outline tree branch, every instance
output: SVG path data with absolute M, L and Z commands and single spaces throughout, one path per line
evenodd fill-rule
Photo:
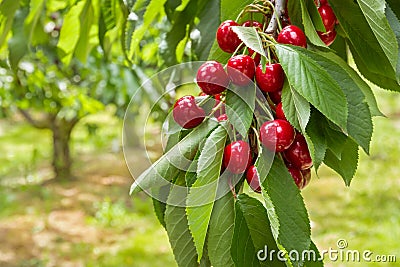
M 275 8 L 274 13 L 268 26 L 266 30 L 266 33 L 273 34 L 275 34 L 278 27 L 278 21 L 283 14 L 284 14 L 287 0 L 275 0 Z
M 20 108 L 18 108 L 19 111 L 22 115 L 30 124 L 36 128 L 41 129 L 46 129 L 51 128 L 51 123 L 49 119 L 45 119 L 39 120 L 33 118 L 29 112 Z

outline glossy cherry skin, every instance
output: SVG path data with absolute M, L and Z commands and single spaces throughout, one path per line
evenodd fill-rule
M 227 121 L 228 119 L 227 115 L 225 114 L 220 115 L 217 119 L 219 122 L 223 121 Z
M 240 86 L 244 86 L 249 85 L 252 81 L 254 77 L 255 73 L 255 65 L 254 61 L 250 56 L 246 55 L 236 55 L 228 60 L 228 64 L 227 62 L 228 67 L 227 69 L 228 75 L 233 83 Z
M 301 171 L 304 179 L 303 186 L 303 188 L 308 185 L 311 179 L 311 169 L 309 168 L 310 169 L 306 169 Z
M 255 75 L 257 84 L 260 89 L 265 92 L 273 92 L 282 90 L 282 89 L 284 82 L 285 77 L 284 72 L 280 64 L 278 63 L 274 63 L 272 64 L 266 64 L 265 71 L 266 72 L 263 72 L 261 64 L 257 66 Z
M 250 48 L 248 46 L 247 50 L 248 48 L 248 55 L 253 58 L 255 64 L 257 67 L 260 63 L 261 59 L 261 55 L 258 53 L 257 53 Z M 255 54 L 253 57 L 254 52 Z
M 289 44 L 306 48 L 307 46 L 307 42 L 306 37 L 304 33 L 301 29 L 296 26 L 292 25 L 288 25 L 282 29 L 277 38 L 278 43 L 285 44 Z
M 249 185 L 252 190 L 258 193 L 261 193 L 261 189 L 259 175 L 258 175 L 256 167 L 253 165 L 249 167 L 246 173 L 246 179 Z
M 237 35 L 232 29 L 231 26 L 239 26 L 239 24 L 232 20 L 228 20 L 221 23 L 217 30 L 216 37 L 218 43 L 220 48 L 224 51 L 228 53 L 232 53 L 235 52 L 242 42 L 241 41 Z
M 337 33 L 335 29 L 332 30 L 332 31 L 324 33 L 319 31 L 317 31 L 318 34 L 322 41 L 328 46 L 330 46 L 334 41 L 336 37 Z
M 281 102 L 281 98 L 282 92 L 281 90 L 279 91 L 273 92 L 269 92 L 268 94 L 272 102 L 277 105 L 278 104 Z
M 276 107 L 276 118 L 278 119 L 287 120 L 285 115 L 283 111 L 282 104 L 281 102 L 277 104 Z
M 219 62 L 215 61 L 207 61 L 201 65 L 197 72 L 196 81 L 198 85 L 205 94 L 210 95 L 215 95 L 220 93 L 225 90 L 229 83 L 229 78 L 223 67 Z
M 244 141 L 240 140 L 231 143 L 225 147 L 224 151 L 223 166 L 233 174 L 240 174 L 245 172 L 248 166 L 252 160 L 250 152 L 250 147 L 248 143 Z
M 302 189 L 304 186 L 304 178 L 300 170 L 294 167 L 290 166 L 289 165 L 288 170 L 296 184 L 299 189 Z
M 205 113 L 204 109 L 200 107 L 196 104 L 194 96 L 184 96 L 176 101 L 175 105 L 174 103 L 173 114 L 174 120 L 181 126 L 185 128 L 189 129 L 193 128 L 197 126 L 203 121 L 205 117 Z
M 313 164 L 307 144 L 305 139 L 304 136 L 299 133 L 297 133 L 295 137 L 295 139 L 293 143 L 284 153 L 284 155 L 285 159 L 295 167 L 302 170 L 309 169 Z
M 285 150 L 290 147 L 294 140 L 295 136 L 295 132 L 294 128 L 290 124 L 290 123 L 285 120 L 275 119 L 277 120 L 269 121 L 265 122 L 260 128 L 260 139 L 263 145 L 269 150 L 277 152 L 281 152 Z
M 322 19 L 322 21 L 327 32 L 334 30 L 336 23 L 337 18 L 336 17 L 332 8 L 328 5 L 321 5 L 318 9 L 320 15 Z
M 243 23 L 242 24 L 243 27 L 255 27 L 259 29 L 260 30 L 264 29 L 263 28 L 263 26 L 260 22 L 252 20 L 247 20 L 249 21 L 246 21 Z

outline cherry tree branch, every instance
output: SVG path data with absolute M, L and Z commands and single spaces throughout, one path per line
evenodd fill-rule
M 275 34 L 278 27 L 278 21 L 283 14 L 284 14 L 287 0 L 275 0 L 275 8 L 274 13 L 268 26 L 266 30 L 266 33 L 273 34 Z
M 49 119 L 45 119 L 39 120 L 33 118 L 31 114 L 27 111 L 19 108 L 18 110 L 22 115 L 30 124 L 36 128 L 41 129 L 51 128 L 51 123 Z

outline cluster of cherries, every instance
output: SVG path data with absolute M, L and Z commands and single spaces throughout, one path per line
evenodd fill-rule
M 258 135 L 260 141 L 264 148 L 282 155 L 288 170 L 298 187 L 302 189 L 309 183 L 311 176 L 312 159 L 304 136 L 295 130 L 291 124 L 287 121 L 282 108 L 281 97 L 285 76 L 283 69 L 275 57 L 263 67 L 260 63 L 261 56 L 248 47 L 244 47 L 242 42 L 233 30 L 232 26 L 241 26 L 231 19 L 221 23 L 217 31 L 216 38 L 220 48 L 227 53 L 235 53 L 228 61 L 226 68 L 220 63 L 216 61 L 208 61 L 201 65 L 197 72 L 196 81 L 202 91 L 201 95 L 213 96 L 216 103 L 213 111 L 219 122 L 228 120 L 224 108 L 216 109 L 222 106 L 226 89 L 230 83 L 243 88 L 255 81 L 257 85 L 268 99 L 268 104 L 273 108 L 275 116 L 274 120 L 264 122 L 259 129 Z M 251 188 L 256 192 L 261 192 L 259 176 L 253 160 L 258 148 L 253 149 L 249 143 L 243 140 L 239 140 L 230 143 L 224 148 L 223 168 L 234 174 L 242 174 L 246 172 L 246 179 Z M 178 124 L 187 129 L 194 128 L 204 120 L 206 113 L 204 109 L 196 103 L 195 97 L 189 95 L 178 99 L 173 108 L 173 117 Z M 276 39 L 277 43 L 299 46 L 306 48 L 307 42 L 304 32 L 299 28 L 293 25 L 287 25 L 281 30 Z M 336 19 L 330 6 L 323 0 L 317 2 L 327 33 L 319 33 L 326 44 L 330 44 L 334 40 L 326 41 L 325 34 L 336 34 L 334 27 L 336 23 Z M 256 21 L 246 21 L 240 25 L 246 27 L 254 27 L 259 31 L 263 31 L 263 25 Z M 236 53 L 244 51 L 241 55 Z

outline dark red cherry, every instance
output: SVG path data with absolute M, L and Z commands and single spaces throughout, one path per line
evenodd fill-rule
M 252 165 L 252 166 L 249 167 L 246 173 L 246 179 L 249 185 L 252 190 L 258 193 L 261 193 L 261 189 L 259 175 L 258 175 L 256 167 Z
M 251 83 L 254 77 L 255 73 L 255 65 L 254 61 L 250 56 L 246 55 L 236 55 L 228 60 L 228 66 L 227 71 L 230 78 L 232 82 L 233 83 L 240 86 L 245 86 Z
M 247 20 L 249 21 L 246 21 L 243 23 L 242 24 L 243 27 L 255 27 L 259 29 L 259 30 L 263 30 L 263 26 L 260 22 L 252 20 Z
M 200 107 L 196 104 L 194 96 L 184 96 L 176 101 L 175 105 L 174 103 L 173 114 L 174 120 L 181 126 L 185 128 L 189 129 L 193 128 L 197 126 L 204 120 L 205 114 L 204 109 Z
M 310 169 L 306 169 L 301 171 L 304 179 L 303 188 L 307 185 L 308 185 L 311 179 L 311 169 L 309 168 Z
M 272 64 L 266 64 L 265 71 L 266 72 L 263 72 L 261 64 L 257 66 L 255 75 L 257 84 L 260 89 L 265 92 L 273 92 L 282 90 L 282 89 L 284 82 L 285 77 L 284 72 L 280 64 L 278 63 L 274 63 Z
M 274 104 L 277 104 L 281 102 L 281 98 L 282 92 L 281 90 L 279 91 L 273 92 L 269 92 L 268 94 L 271 100 Z
M 201 65 L 197 72 L 196 81 L 198 85 L 205 94 L 209 95 L 213 95 L 218 94 L 225 90 L 229 83 L 229 78 L 223 67 L 219 62 L 215 61 L 207 61 Z
M 231 173 L 238 174 L 244 173 L 252 160 L 251 157 L 249 144 L 244 141 L 240 140 L 231 143 L 225 147 L 224 152 L 223 164 L 225 168 L 229 170 Z
M 336 22 L 337 19 L 332 8 L 328 5 L 323 5 L 318 8 L 318 10 L 320 15 L 322 19 L 322 21 L 325 27 L 327 33 L 335 29 Z
M 302 174 L 300 170 L 294 167 L 289 166 L 288 169 L 288 170 L 296 184 L 299 189 L 302 189 L 304 186 L 304 179 Z
M 219 122 L 228 120 L 228 118 L 226 114 L 221 114 L 223 115 L 220 115 L 217 119 Z
M 228 53 L 232 53 L 235 52 L 242 42 L 241 41 L 237 35 L 232 29 L 231 27 L 234 26 L 239 26 L 239 24 L 232 20 L 229 20 L 222 22 L 218 28 L 216 35 L 217 41 L 219 45 L 220 48 L 224 51 Z
M 284 153 L 285 159 L 295 167 L 299 169 L 303 170 L 307 169 L 311 167 L 313 163 L 310 154 L 306 141 L 304 137 L 304 136 L 299 133 L 297 133 L 295 137 L 295 139 L 293 143 Z
M 280 104 L 276 105 L 276 118 L 278 119 L 287 120 L 285 115 L 283 111 L 282 104 L 283 103 L 278 103 Z
M 278 120 L 268 121 L 263 124 L 260 129 L 260 139 L 263 145 L 269 150 L 277 152 L 281 152 L 290 147 L 294 140 L 295 135 L 295 131 L 293 127 L 285 120 L 276 119 Z
M 278 43 L 295 45 L 296 46 L 300 46 L 306 48 L 307 46 L 307 42 L 306 37 L 304 33 L 301 29 L 296 26 L 292 25 L 287 25 L 289 26 L 284 27 L 280 33 L 279 34 L 277 39 Z
M 257 67 L 260 63 L 261 59 L 261 55 L 250 48 L 248 48 L 248 55 L 253 58 L 255 64 Z M 255 54 L 253 57 L 254 52 Z
M 335 29 L 332 30 L 332 31 L 324 33 L 319 31 L 317 31 L 318 34 L 321 40 L 328 46 L 330 46 L 334 41 L 336 37 L 337 33 Z

